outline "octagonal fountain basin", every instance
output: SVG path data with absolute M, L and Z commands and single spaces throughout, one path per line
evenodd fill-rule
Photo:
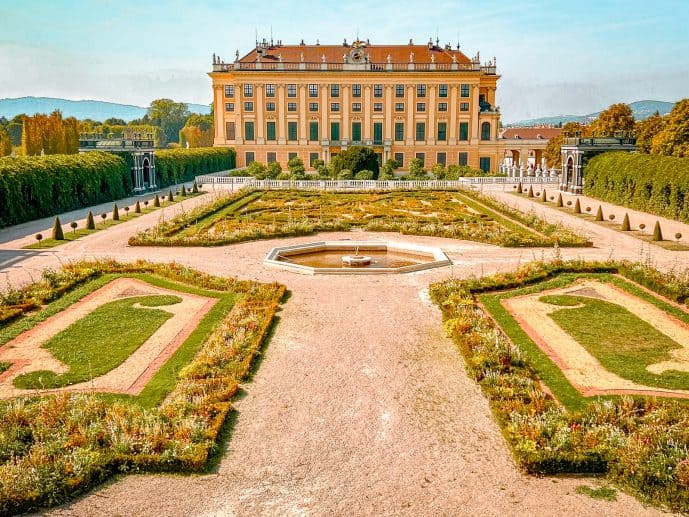
M 306 243 L 290 246 L 272 248 L 264 260 L 266 266 L 283 269 L 304 274 L 376 274 L 405 273 L 450 265 L 451 261 L 441 249 L 409 243 L 384 241 L 355 241 L 344 240 Z

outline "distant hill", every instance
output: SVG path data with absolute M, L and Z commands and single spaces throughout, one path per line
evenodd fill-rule
M 589 123 L 598 117 L 601 111 L 585 115 L 564 115 L 524 120 L 508 124 L 505 126 L 517 126 L 526 127 L 533 126 L 556 125 L 563 124 L 569 122 Z M 662 115 L 669 113 L 676 103 L 650 100 L 644 100 L 629 104 L 636 120 L 643 120 L 651 116 L 657 111 Z
M 57 98 L 41 97 L 23 97 L 19 98 L 8 98 L 0 99 L 0 115 L 9 119 L 20 114 L 32 115 L 36 113 L 50 113 L 56 109 L 61 111 L 64 117 L 75 117 L 79 119 L 90 119 L 101 121 L 110 118 L 120 118 L 128 121 L 143 117 L 147 111 L 145 107 L 107 102 L 103 101 L 85 100 L 76 101 Z M 211 113 L 209 105 L 188 104 L 190 112 L 205 114 Z

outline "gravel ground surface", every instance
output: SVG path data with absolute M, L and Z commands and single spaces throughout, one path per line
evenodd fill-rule
M 442 331 L 440 313 L 427 298 L 427 284 L 453 276 L 464 277 L 514 269 L 519 263 L 552 256 L 552 250 L 505 249 L 463 241 L 384 234 L 347 233 L 241 244 L 222 248 L 191 249 L 127 248 L 126 239 L 138 227 L 155 222 L 157 214 L 150 214 L 52 250 L 10 261 L 3 271 L 14 286 L 30 280 L 45 267 L 76 258 L 111 257 L 122 259 L 174 260 L 216 274 L 283 282 L 291 292 L 257 373 L 237 401 L 231 436 L 215 472 L 196 476 L 135 475 L 123 477 L 50 514 L 62 516 L 113 515 L 478 515 L 653 515 L 659 512 L 620 492 L 617 502 L 598 501 L 574 491 L 581 484 L 597 486 L 599 481 L 585 478 L 537 478 L 519 473 L 478 386 L 465 375 L 463 359 Z M 454 266 L 402 276 L 311 277 L 264 268 L 261 260 L 272 246 L 320 239 L 392 239 L 442 247 L 454 262 Z M 618 258 L 638 258 L 637 242 L 611 249 L 603 229 L 591 224 L 598 249 L 561 250 L 564 258 L 607 258 L 613 251 Z M 670 268 L 677 257 L 659 249 L 658 266 Z M 11 241 L 2 246 L 10 254 Z

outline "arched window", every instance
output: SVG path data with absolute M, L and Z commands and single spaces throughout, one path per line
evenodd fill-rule
M 483 122 L 481 126 L 481 140 L 486 141 L 491 139 L 491 126 L 489 122 Z

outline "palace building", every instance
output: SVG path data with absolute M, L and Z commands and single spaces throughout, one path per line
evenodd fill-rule
M 495 103 L 497 80 L 495 60 L 482 64 L 478 55 L 471 59 L 457 48 L 431 41 L 424 45 L 376 45 L 360 40 L 339 45 L 285 45 L 264 40 L 242 58 L 237 51 L 234 63 L 227 63 L 214 55 L 211 76 L 214 96 L 215 130 L 214 145 L 232 147 L 237 150 L 237 166 L 244 166 L 255 160 L 266 163 L 277 161 L 284 166 L 291 157 L 300 156 L 308 169 L 315 159 L 329 160 L 349 146 L 364 145 L 372 147 L 382 163 L 393 157 L 405 170 L 412 158 L 421 158 L 428 169 L 437 163 L 467 165 L 496 173 L 504 151 L 498 136 L 500 115 Z

